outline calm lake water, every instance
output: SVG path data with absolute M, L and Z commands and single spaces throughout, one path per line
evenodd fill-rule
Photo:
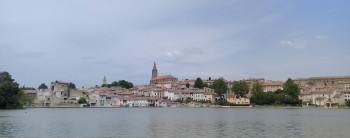
M 310 108 L 290 109 L 268 108 L 30 108 L 22 110 L 6 110 L 0 111 L 0 137 L 6 137 L 10 136 L 19 137 L 61 137 L 65 136 L 74 137 L 112 137 L 116 136 L 125 137 L 207 137 L 338 137 L 350 137 L 350 109 L 316 109 Z

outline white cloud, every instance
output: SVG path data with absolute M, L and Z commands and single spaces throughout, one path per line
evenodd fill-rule
M 168 52 L 167 51 L 166 56 L 173 57 L 180 56 L 182 54 L 178 51 L 174 51 L 172 52 Z
M 306 48 L 306 41 L 292 40 L 281 40 L 280 43 L 282 45 L 288 46 L 293 48 L 304 49 Z

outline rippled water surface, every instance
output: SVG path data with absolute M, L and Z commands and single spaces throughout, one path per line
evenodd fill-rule
M 0 137 L 6 137 L 10 136 L 19 137 L 61 137 L 65 136 L 78 137 L 112 137 L 116 136 L 127 137 L 210 137 L 350 137 L 350 109 L 302 109 L 254 108 L 30 108 L 22 110 L 6 110 L 0 111 Z

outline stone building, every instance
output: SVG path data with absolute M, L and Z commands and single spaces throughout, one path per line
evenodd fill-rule
M 317 106 L 323 106 L 328 108 L 331 107 L 336 107 L 334 106 L 345 104 L 346 101 L 349 100 L 350 88 L 350 76 L 329 76 L 327 77 L 318 77 L 302 78 L 294 79 L 295 83 L 299 84 L 301 89 L 301 93 L 299 96 L 300 99 L 302 99 L 303 106 L 310 106 L 308 105 Z
M 171 83 L 173 82 L 177 82 L 179 80 L 173 76 L 169 75 L 162 76 L 158 76 L 158 72 L 155 61 L 154 64 L 152 71 L 152 79 L 150 80 L 150 84 L 163 84 L 163 85 L 168 87 L 169 88 L 171 87 Z
M 70 96 L 70 92 L 69 83 L 58 81 L 54 82 L 52 82 L 51 85 L 51 90 L 54 96 L 58 98 L 60 100 L 68 100 L 69 96 Z
M 280 81 L 273 81 L 269 80 L 262 83 L 263 87 L 263 90 L 264 92 L 273 91 L 273 92 L 279 89 L 282 90 L 283 90 L 283 86 L 284 82 Z

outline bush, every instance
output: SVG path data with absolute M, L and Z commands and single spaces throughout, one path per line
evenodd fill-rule
M 87 100 L 83 97 L 81 97 L 78 101 L 79 104 L 86 104 L 87 102 Z
M 223 100 L 217 100 L 215 104 L 217 105 L 226 106 L 230 106 L 231 103 L 228 102 Z
M 349 108 L 350 106 L 350 100 L 347 100 L 346 104 Z

